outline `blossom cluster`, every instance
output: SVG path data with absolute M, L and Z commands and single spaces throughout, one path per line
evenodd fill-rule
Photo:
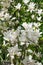
M 0 0 L 0 56 L 1 62 L 4 60 L 9 60 L 11 63 L 11 65 L 42 65 L 43 63 L 43 47 L 42 49 L 43 45 L 43 44 L 41 46 L 41 42 L 42 44 L 43 42 L 43 9 L 37 5 L 40 5 L 36 3 L 31 0 Z

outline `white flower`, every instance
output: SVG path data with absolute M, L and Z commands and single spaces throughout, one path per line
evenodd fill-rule
M 0 17 L 1 19 L 4 15 L 4 11 L 1 11 L 0 13 Z
M 28 60 L 29 62 L 27 55 L 24 60 L 21 62 L 25 65 L 28 65 Z
M 21 35 L 20 33 L 19 40 L 20 42 L 24 42 L 27 41 L 25 30 L 21 30 Z
M 21 41 L 20 45 L 24 45 L 26 43 L 22 42 Z
M 43 13 L 42 10 L 43 9 L 38 9 L 37 13 L 38 13 L 39 16 Z
M 8 14 L 10 13 L 5 13 L 4 17 L 7 21 L 11 16 Z
M 11 43 L 15 43 L 13 42 L 16 41 L 17 35 L 16 30 L 15 32 L 12 28 L 12 30 L 8 30 L 8 31 L 3 33 L 4 37 L 3 38 L 8 41 L 11 41 Z
M 33 43 L 38 43 L 38 39 L 39 39 L 41 33 L 40 32 L 39 28 L 38 27 L 40 26 L 39 23 L 32 23 L 26 24 L 28 23 L 23 23 L 22 26 L 26 29 L 22 32 L 21 37 L 22 37 L 21 40 L 24 39 L 26 40 L 23 40 L 29 42 L 27 41 L 31 42 L 30 41 Z M 37 28 L 38 28 L 38 29 L 37 30 Z
M 39 22 L 37 23 L 34 22 L 34 25 L 37 29 L 41 24 Z
M 19 52 L 18 45 L 16 45 L 13 47 L 8 48 L 8 52 L 9 52 L 11 58 L 13 58 L 15 54 L 17 54 Z
M 10 64 L 13 65 L 15 64 Z
M 21 4 L 19 2 L 15 7 L 15 8 L 20 10 L 21 6 Z
M 36 4 L 34 2 L 30 2 L 28 6 L 28 10 L 26 10 L 31 12 L 34 11 L 35 7 Z
M 29 44 L 31 44 L 27 42 L 26 44 L 27 48 Z
M 4 1 L 1 2 L 1 3 L 4 9 L 5 8 L 7 7 L 7 9 L 10 5 L 10 1 L 6 0 Z
M 41 21 L 41 16 L 36 18 L 38 19 L 36 20 Z
M 42 65 L 42 63 L 38 62 L 37 61 L 36 65 Z
M 19 52 L 18 51 L 17 56 L 21 56 L 21 52 Z
M 21 50 L 19 49 L 17 43 L 14 47 L 10 47 L 7 49 L 11 58 L 11 64 L 13 64 L 14 55 L 20 56 L 21 54 L 19 51 Z
M 28 25 L 25 21 L 22 25 L 25 29 L 28 29 Z
M 32 53 L 34 52 L 30 49 L 28 49 L 29 54 L 30 53 Z
M 36 56 L 40 58 L 41 56 L 41 52 L 39 52 L 35 54 Z
M 8 15 L 10 14 L 6 12 L 5 14 L 5 11 L 2 10 L 0 13 L 0 19 L 2 20 L 6 19 L 7 21 L 11 16 L 12 15 Z
M 26 4 L 31 0 L 23 0 L 24 4 Z
M 9 54 L 9 52 L 7 55 L 8 58 Z
M 33 60 L 31 55 L 27 56 L 26 56 L 24 60 L 21 62 L 25 65 L 34 65 L 35 64 L 35 60 Z
M 14 59 L 14 56 L 12 54 L 11 59 Z
M 35 16 L 33 15 L 31 17 L 33 20 Z
M 15 20 L 17 18 L 15 17 L 14 17 L 10 20 Z
M 29 55 L 29 61 L 32 61 L 32 57 L 33 56 Z

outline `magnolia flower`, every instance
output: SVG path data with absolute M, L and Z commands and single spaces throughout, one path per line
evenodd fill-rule
M 30 2 L 28 6 L 28 10 L 26 10 L 31 12 L 34 11 L 35 7 L 36 4 L 34 2 Z
M 31 0 L 23 0 L 24 4 L 26 4 Z
M 19 2 L 15 7 L 15 8 L 20 10 L 21 6 L 21 4 Z

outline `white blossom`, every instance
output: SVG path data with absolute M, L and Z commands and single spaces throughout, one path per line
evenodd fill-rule
M 22 24 L 23 27 L 25 28 L 24 33 L 22 32 L 21 37 L 23 37 L 21 39 L 26 39 L 24 41 L 31 41 L 31 42 L 36 43 L 37 43 L 41 33 L 40 33 L 40 31 L 38 27 L 39 27 L 39 24 L 38 23 L 29 23 L 29 24 L 25 23 Z M 36 24 L 36 25 L 35 24 Z M 36 28 L 37 27 L 37 28 Z M 38 28 L 38 29 L 37 29 Z
M 33 15 L 31 17 L 33 20 L 35 16 Z
M 8 48 L 8 52 L 9 52 L 11 58 L 16 54 L 20 51 L 19 50 L 18 45 L 16 45 L 13 47 Z
M 36 18 L 38 19 L 36 20 L 41 21 L 42 16 L 41 18 L 41 16 Z
M 4 16 L 4 11 L 1 11 L 0 14 L 0 19 L 3 19 L 1 18 L 5 19 L 3 18 Z
M 33 55 L 34 55 L 38 58 L 41 59 L 39 58 L 43 58 L 42 57 L 41 51 L 36 53 L 35 50 L 34 51 L 31 47 L 35 45 L 35 46 L 38 45 L 38 40 L 39 40 L 42 38 L 39 39 L 39 37 L 41 37 L 41 33 L 43 32 L 40 32 L 40 25 L 43 24 L 39 22 L 40 21 L 42 21 L 43 9 L 40 9 L 39 7 L 39 10 L 37 4 L 33 2 L 31 1 L 33 0 L 22 0 L 22 3 L 20 0 L 16 1 L 18 0 L 0 0 L 0 39 L 1 43 L 4 43 L 0 45 L 1 46 L 0 51 L 0 55 L 1 53 L 0 57 L 2 62 L 3 61 L 3 57 L 1 56 L 2 54 L 3 55 L 3 50 L 4 52 L 3 47 L 5 49 L 6 48 L 7 49 L 6 53 L 7 51 L 6 57 L 10 57 L 9 56 L 11 57 L 9 58 L 11 62 L 11 65 L 15 65 L 13 64 L 16 62 L 16 65 L 17 65 L 21 65 L 23 62 L 23 65 L 42 65 L 42 63 L 38 61 L 37 62 L 37 58 L 35 61 L 33 58 L 34 58 Z M 40 46 L 38 47 L 42 50 Z M 16 60 L 15 62 L 16 59 L 15 58 L 17 57 L 17 62 Z M 20 64 L 19 64 L 19 60 L 20 60 Z M 36 23 L 37 21 L 38 21 L 38 23 Z M 30 18 L 29 16 L 30 14 Z M 29 18 L 29 22 L 28 20 Z M 28 21 L 25 21 L 26 20 Z M 35 19 L 35 22 L 34 21 Z M 16 57 L 15 56 L 16 54 Z
M 15 20 L 17 18 L 15 17 L 14 17 L 10 20 Z
M 28 49 L 29 54 L 30 53 L 32 53 L 34 52 L 30 49 Z
M 42 9 L 38 9 L 37 14 L 38 12 L 39 17 L 43 12 L 42 13 L 43 10 Z
M 10 65 L 15 65 L 13 63 Z
M 30 42 L 28 43 L 27 41 L 26 46 L 29 47 L 27 46 L 31 43 Z
M 39 22 L 37 23 L 34 22 L 34 25 L 37 29 L 41 24 Z
M 8 41 L 11 41 L 11 43 L 15 43 L 13 42 L 16 41 L 17 35 L 16 30 L 15 32 L 12 28 L 12 30 L 8 30 L 8 31 L 3 33 L 4 37 L 3 38 Z
M 21 56 L 21 52 L 18 52 L 16 55 L 20 57 Z
M 8 14 L 10 13 L 5 13 L 4 17 L 7 21 L 11 16 Z
M 8 13 L 3 10 L 0 12 L 0 19 L 3 20 L 5 19 L 8 20 L 10 19 L 11 15 L 8 14 L 10 13 Z
M 5 1 L 1 1 L 1 3 L 4 9 L 7 7 L 7 9 L 10 5 L 10 1 L 6 0 Z
M 26 4 L 31 0 L 23 0 L 24 4 Z
M 29 61 L 32 61 L 32 57 L 33 56 L 29 55 Z
M 26 43 L 22 42 L 21 41 L 20 45 L 24 45 Z
M 27 56 L 26 56 L 24 60 L 21 62 L 25 65 L 34 65 L 35 64 L 35 60 L 33 60 L 31 55 Z
M 9 54 L 9 52 L 7 55 L 8 58 Z
M 20 56 L 20 51 L 19 53 L 20 49 L 18 48 L 18 44 L 17 43 L 14 47 L 10 47 L 7 49 L 9 53 L 11 60 L 11 64 L 13 64 L 14 55 L 16 54 L 16 55 Z
M 35 7 L 36 4 L 34 2 L 30 2 L 28 6 L 28 10 L 26 10 L 31 12 L 34 11 Z
M 26 22 L 21 25 L 26 29 L 28 29 L 28 24 Z
M 20 33 L 19 40 L 20 42 L 24 42 L 27 41 L 26 34 L 25 30 L 21 30 L 21 35 Z
M 42 65 L 42 63 L 38 62 L 37 61 L 36 65 Z
M 39 59 L 41 56 L 41 52 L 39 52 L 35 54 Z
M 19 2 L 15 7 L 14 5 L 15 8 L 20 10 L 21 6 L 21 4 Z

